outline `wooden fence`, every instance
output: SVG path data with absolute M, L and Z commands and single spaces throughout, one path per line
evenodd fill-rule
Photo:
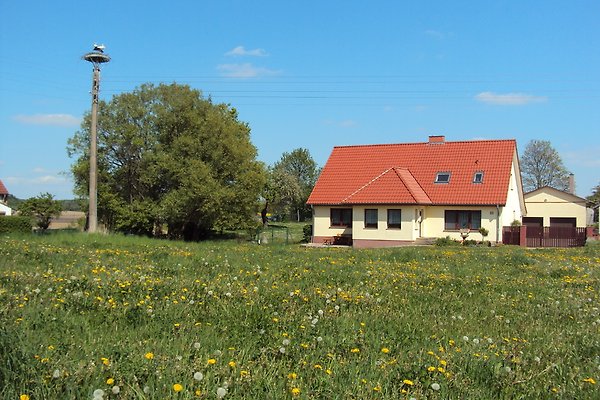
M 517 227 L 503 227 L 503 244 L 522 245 L 522 230 L 525 230 L 525 245 L 528 247 L 576 247 L 585 245 L 587 236 L 587 228 L 559 227 L 542 227 L 521 226 Z

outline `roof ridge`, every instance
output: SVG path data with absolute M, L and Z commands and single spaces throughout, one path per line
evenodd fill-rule
M 368 186 L 386 174 L 391 170 L 395 168 L 396 167 L 390 167 L 374 178 L 372 179 L 361 187 L 356 190 L 349 195 L 342 199 L 341 203 L 345 202 L 356 194 L 361 191 Z
M 432 144 L 429 142 L 406 142 L 402 143 L 395 143 L 373 144 L 363 144 L 345 145 L 341 145 L 335 146 L 332 148 L 342 148 L 365 147 L 377 147 L 398 146 L 402 146 L 425 145 Z M 516 142 L 516 139 L 484 139 L 478 140 L 472 139 L 474 140 L 450 141 L 446 141 L 439 143 L 433 143 L 436 144 L 453 144 L 470 143 L 493 142 Z

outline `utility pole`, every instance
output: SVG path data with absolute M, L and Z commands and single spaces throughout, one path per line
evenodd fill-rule
M 83 59 L 93 64 L 92 97 L 91 125 L 90 134 L 90 150 L 89 159 L 90 165 L 89 188 L 89 214 L 88 233 L 94 233 L 97 229 L 97 123 L 98 101 L 100 78 L 100 64 L 110 62 L 110 57 L 104 53 L 104 45 L 94 45 L 93 51 L 84 55 Z

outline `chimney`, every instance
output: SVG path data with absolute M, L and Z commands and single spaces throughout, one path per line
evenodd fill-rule
M 445 136 L 443 135 L 430 135 L 429 138 L 429 144 L 443 144 L 445 141 Z
M 575 180 L 574 175 L 575 174 L 571 173 L 568 178 L 568 192 L 571 194 L 575 195 Z

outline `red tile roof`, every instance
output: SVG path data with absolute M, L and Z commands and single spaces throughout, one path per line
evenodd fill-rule
M 9 193 L 7 189 L 1 180 L 0 181 L 0 195 L 8 195 Z
M 307 202 L 312 205 L 389 204 L 489 205 L 502 205 L 506 203 L 513 159 L 516 154 L 516 140 L 491 140 L 452 142 L 446 142 L 442 140 L 435 142 L 334 147 L 332 152 Z M 437 172 L 451 172 L 450 183 L 435 183 Z M 472 183 L 475 172 L 483 172 L 483 182 L 479 184 Z

